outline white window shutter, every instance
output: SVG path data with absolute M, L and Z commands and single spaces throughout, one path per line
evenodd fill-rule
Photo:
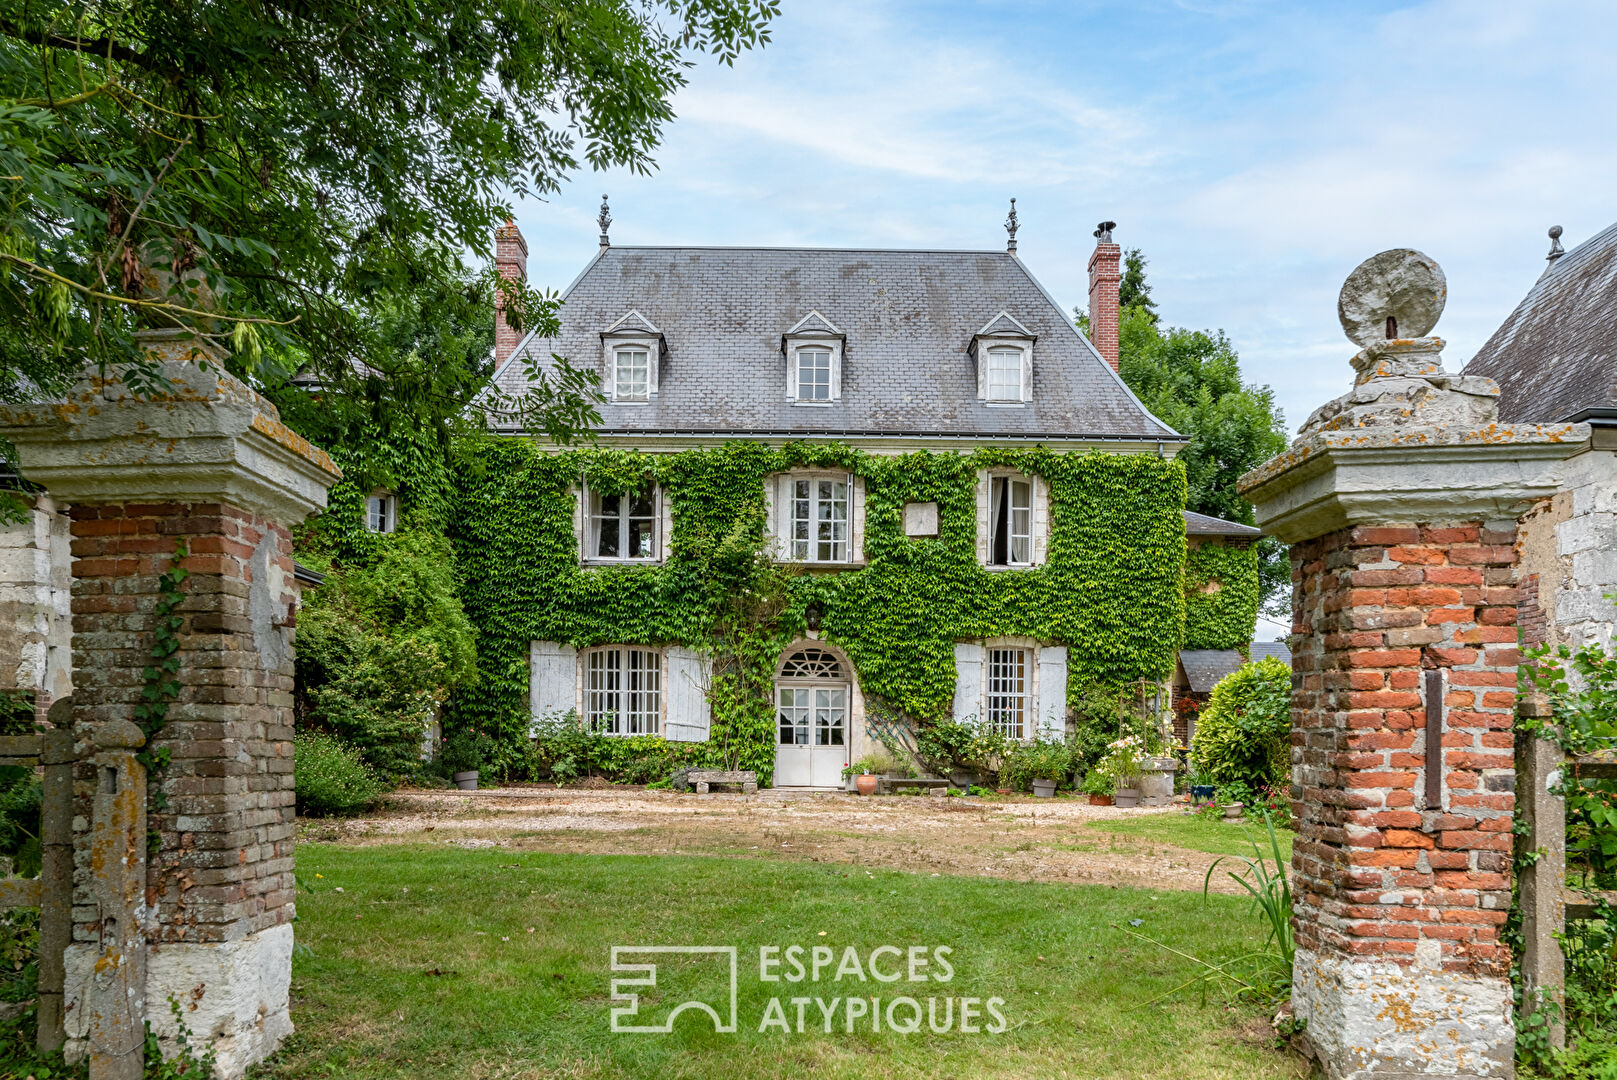
M 655 395 L 658 389 L 658 371 L 660 364 L 661 349 L 658 341 L 653 340 L 647 344 L 648 379 L 648 396 Z
M 1046 647 L 1038 649 L 1038 674 L 1037 730 L 1040 737 L 1053 739 L 1064 739 L 1066 734 L 1067 649 L 1063 647 Z
M 555 642 L 535 641 L 531 643 L 530 666 L 530 716 L 535 720 L 546 715 L 577 709 L 578 657 L 576 647 Z
M 707 664 L 693 649 L 674 645 L 667 650 L 667 687 L 665 737 L 672 741 L 699 742 L 708 740 L 710 729 L 710 708 L 707 694 L 709 675 Z
M 954 718 L 958 720 L 971 716 L 981 719 L 984 711 L 983 673 L 984 651 L 980 642 L 957 642 L 954 647 L 957 676 L 953 707 Z
M 863 487 L 854 473 L 848 473 L 847 478 L 848 508 L 848 562 L 859 562 L 863 560 L 862 548 L 864 517 L 864 496 Z
M 1020 351 L 1021 369 L 1021 399 L 1025 402 L 1032 402 L 1032 347 L 1025 347 Z
M 788 347 L 785 352 L 787 364 L 786 397 L 787 401 L 796 401 L 798 396 L 798 363 L 797 350 L 793 347 Z
M 840 396 L 842 368 L 842 346 L 838 345 L 832 347 L 831 352 L 830 392 L 831 400 L 839 400 Z
M 977 373 L 977 392 L 979 400 L 988 400 L 988 361 L 987 350 L 979 340 L 975 353 Z
M 578 554 L 581 561 L 589 559 L 590 554 L 589 535 L 591 524 L 591 518 L 589 504 L 590 496 L 586 485 L 581 484 L 571 489 L 574 496 L 573 522 Z

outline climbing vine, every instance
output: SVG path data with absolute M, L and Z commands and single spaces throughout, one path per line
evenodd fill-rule
M 183 537 L 177 543 L 168 568 L 158 578 L 158 591 L 153 624 L 153 643 L 149 653 L 152 662 L 142 670 L 141 702 L 135 707 L 133 718 L 146 740 L 136 758 L 150 773 L 166 767 L 170 759 L 169 747 L 153 748 L 153 741 L 165 724 L 169 708 L 180 694 L 179 632 L 185 621 L 176 611 L 185 598 L 183 584 L 190 574 L 182 565 L 189 552 Z M 166 796 L 159 784 L 150 783 L 148 788 L 153 805 L 158 810 L 166 809 Z
M 1040 448 L 876 457 L 839 444 L 790 444 L 776 449 L 748 441 L 666 455 L 602 449 L 555 451 L 510 439 L 477 445 L 454 484 L 458 497 L 449 516 L 463 603 L 479 634 L 479 680 L 450 700 L 449 723 L 482 729 L 502 743 L 500 767 L 514 766 L 527 727 L 528 657 L 531 640 L 561 641 L 581 648 L 602 644 L 686 644 L 715 654 L 710 747 L 767 776 L 773 765 L 773 712 L 768 692 L 774 663 L 787 644 L 803 636 L 813 609 L 822 635 L 848 652 L 870 704 L 924 723 L 950 715 L 955 679 L 953 644 L 960 639 L 1015 636 L 1068 645 L 1069 700 L 1077 700 L 1089 686 L 1165 676 L 1172 668 L 1184 621 L 1184 470 L 1174 462 L 1147 455 L 1060 454 Z M 761 557 L 766 477 L 799 466 L 857 473 L 865 485 L 864 566 L 841 571 L 783 570 Z M 580 479 L 602 494 L 623 493 L 652 480 L 661 486 L 675 523 L 667 560 L 660 566 L 580 568 L 574 528 L 576 489 Z M 992 572 L 976 562 L 977 470 L 998 465 L 1041 476 L 1051 492 L 1047 561 L 1031 571 Z M 937 502 L 939 533 L 926 539 L 905 536 L 902 510 L 907 502 Z
M 1232 546 L 1205 544 L 1187 550 L 1184 575 L 1186 605 L 1184 643 L 1186 649 L 1243 649 L 1249 644 L 1256 620 L 1261 593 L 1257 551 L 1252 545 Z

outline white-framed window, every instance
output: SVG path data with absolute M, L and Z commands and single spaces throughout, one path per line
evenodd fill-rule
M 986 650 L 986 685 L 984 718 L 990 729 L 1013 739 L 1024 739 L 1030 689 L 1030 650 L 1016 647 L 993 647 Z
M 832 398 L 832 350 L 823 346 L 804 346 L 795 350 L 797 371 L 797 400 L 803 402 L 829 402 Z
M 1048 555 L 1048 537 L 1051 517 L 1049 487 L 1038 475 L 997 467 L 978 470 L 977 478 L 977 556 L 980 564 L 994 570 L 1029 568 L 1043 565 Z
M 789 523 L 790 557 L 796 561 L 832 563 L 849 561 L 851 486 L 847 475 L 832 476 L 794 476 L 790 478 Z
M 987 350 L 987 400 L 997 402 L 1021 402 L 1023 398 L 1023 349 L 1012 347 L 994 347 Z
M 584 653 L 584 720 L 589 731 L 616 736 L 655 734 L 660 731 L 663 695 L 662 656 L 659 650 L 630 646 L 604 646 Z
M 990 478 L 990 538 L 988 563 L 992 566 L 1032 566 L 1033 483 L 1029 480 L 1008 475 L 997 475 Z
M 374 492 L 367 497 L 366 512 L 366 529 L 374 533 L 391 533 L 397 529 L 397 496 L 386 492 Z
M 652 381 L 651 364 L 652 350 L 643 345 L 637 344 L 616 347 L 613 351 L 614 372 L 613 377 L 614 399 L 618 401 L 642 402 L 650 399 Z
M 585 558 L 590 560 L 655 561 L 658 557 L 659 495 L 656 485 L 650 483 L 628 493 L 607 495 L 593 490 L 589 492 L 589 523 Z

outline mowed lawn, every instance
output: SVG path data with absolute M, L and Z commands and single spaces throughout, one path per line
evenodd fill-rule
M 713 858 L 535 854 L 496 849 L 305 844 L 298 849 L 299 914 L 292 992 L 298 1035 L 257 1077 L 677 1078 L 844 1077 L 1056 1078 L 1254 1078 L 1307 1076 L 1300 1061 L 1269 1049 L 1262 1012 L 1192 989 L 1156 1005 L 1147 1002 L 1193 976 L 1193 964 L 1115 929 L 1141 919 L 1138 930 L 1214 962 L 1261 946 L 1263 932 L 1242 901 L 1229 897 L 906 874 L 842 866 Z M 718 1034 L 710 1017 L 689 1009 L 667 1034 L 612 1033 L 610 949 L 615 945 L 721 945 L 738 950 L 737 1032 Z M 701 998 L 728 1012 L 726 958 L 639 955 L 625 960 L 659 964 L 658 989 L 641 988 L 640 1023 L 660 1024 L 679 1001 Z M 759 947 L 801 945 L 807 968 L 817 945 L 841 967 L 851 945 L 865 980 L 825 963 L 816 982 L 760 981 Z M 883 1015 L 898 996 L 935 1000 L 930 1021 L 941 1025 L 953 998 L 953 1028 L 946 1034 L 893 1032 L 884 1019 L 878 1032 L 863 1002 L 877 996 Z M 928 965 L 912 983 L 906 966 L 911 946 L 924 946 Z M 961 999 L 976 998 L 974 1032 L 959 1031 Z M 759 1031 L 774 996 L 785 1021 Z M 953 976 L 944 983 L 935 950 L 944 945 Z M 876 982 L 866 968 L 880 946 L 875 967 L 898 982 Z M 991 996 L 1006 1029 L 991 1035 Z M 893 1014 L 902 1028 L 915 1013 L 901 1003 Z M 801 1033 L 793 997 L 806 998 Z

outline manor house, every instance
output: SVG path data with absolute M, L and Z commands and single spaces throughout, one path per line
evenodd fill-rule
M 596 445 L 662 455 L 748 442 L 767 445 L 834 444 L 877 458 L 918 453 L 975 455 L 974 567 L 1016 594 L 1018 574 L 1035 581 L 1057 554 L 1054 541 L 1086 531 L 1082 498 L 1062 507 L 1046 477 L 998 462 L 1033 447 L 1063 455 L 1141 455 L 1170 460 L 1186 440 L 1149 413 L 1118 376 L 1119 248 L 1105 222 L 1089 260 L 1091 336 L 1086 336 L 1017 255 L 1014 203 L 1005 251 L 917 251 L 621 246 L 610 243 L 604 200 L 599 250 L 564 294 L 556 337 L 519 339 L 502 318 L 497 325 L 498 385 L 509 394 L 523 393 L 531 364 L 543 371 L 556 355 L 596 372 L 604 398 Z M 1027 590 L 1021 620 L 1038 633 L 955 638 L 953 714 L 978 717 L 1016 739 L 1066 733 L 1071 649 L 1084 648 L 1090 668 L 1104 647 L 1081 627 L 1151 625 L 1145 614 L 1179 588 L 1178 566 L 1168 565 L 1160 584 L 1141 590 L 1075 589 L 1063 597 Z M 534 717 L 568 709 L 609 733 L 701 741 L 709 736 L 711 671 L 699 642 L 570 640 L 558 629 L 553 639 L 530 642 L 529 706 Z M 790 467 L 761 479 L 767 534 L 776 557 L 815 575 L 859 574 L 945 545 L 956 511 L 947 498 L 879 493 L 857 467 Z M 839 785 L 843 767 L 872 745 L 860 651 L 828 629 L 838 621 L 829 613 L 780 654 L 774 673 L 777 786 Z M 592 573 L 666 565 L 677 547 L 673 500 L 654 481 L 629 491 L 593 491 L 582 477 L 572 489 L 575 592 Z M 1079 542 L 1098 562 L 1137 563 L 1136 536 L 1088 532 Z M 497 264 L 507 278 L 526 277 L 526 243 L 510 223 L 497 232 Z M 1197 516 L 1195 543 L 1249 546 L 1256 531 Z M 1156 640 L 1168 676 L 1179 641 Z M 1183 530 L 1181 501 L 1169 508 L 1173 530 Z

